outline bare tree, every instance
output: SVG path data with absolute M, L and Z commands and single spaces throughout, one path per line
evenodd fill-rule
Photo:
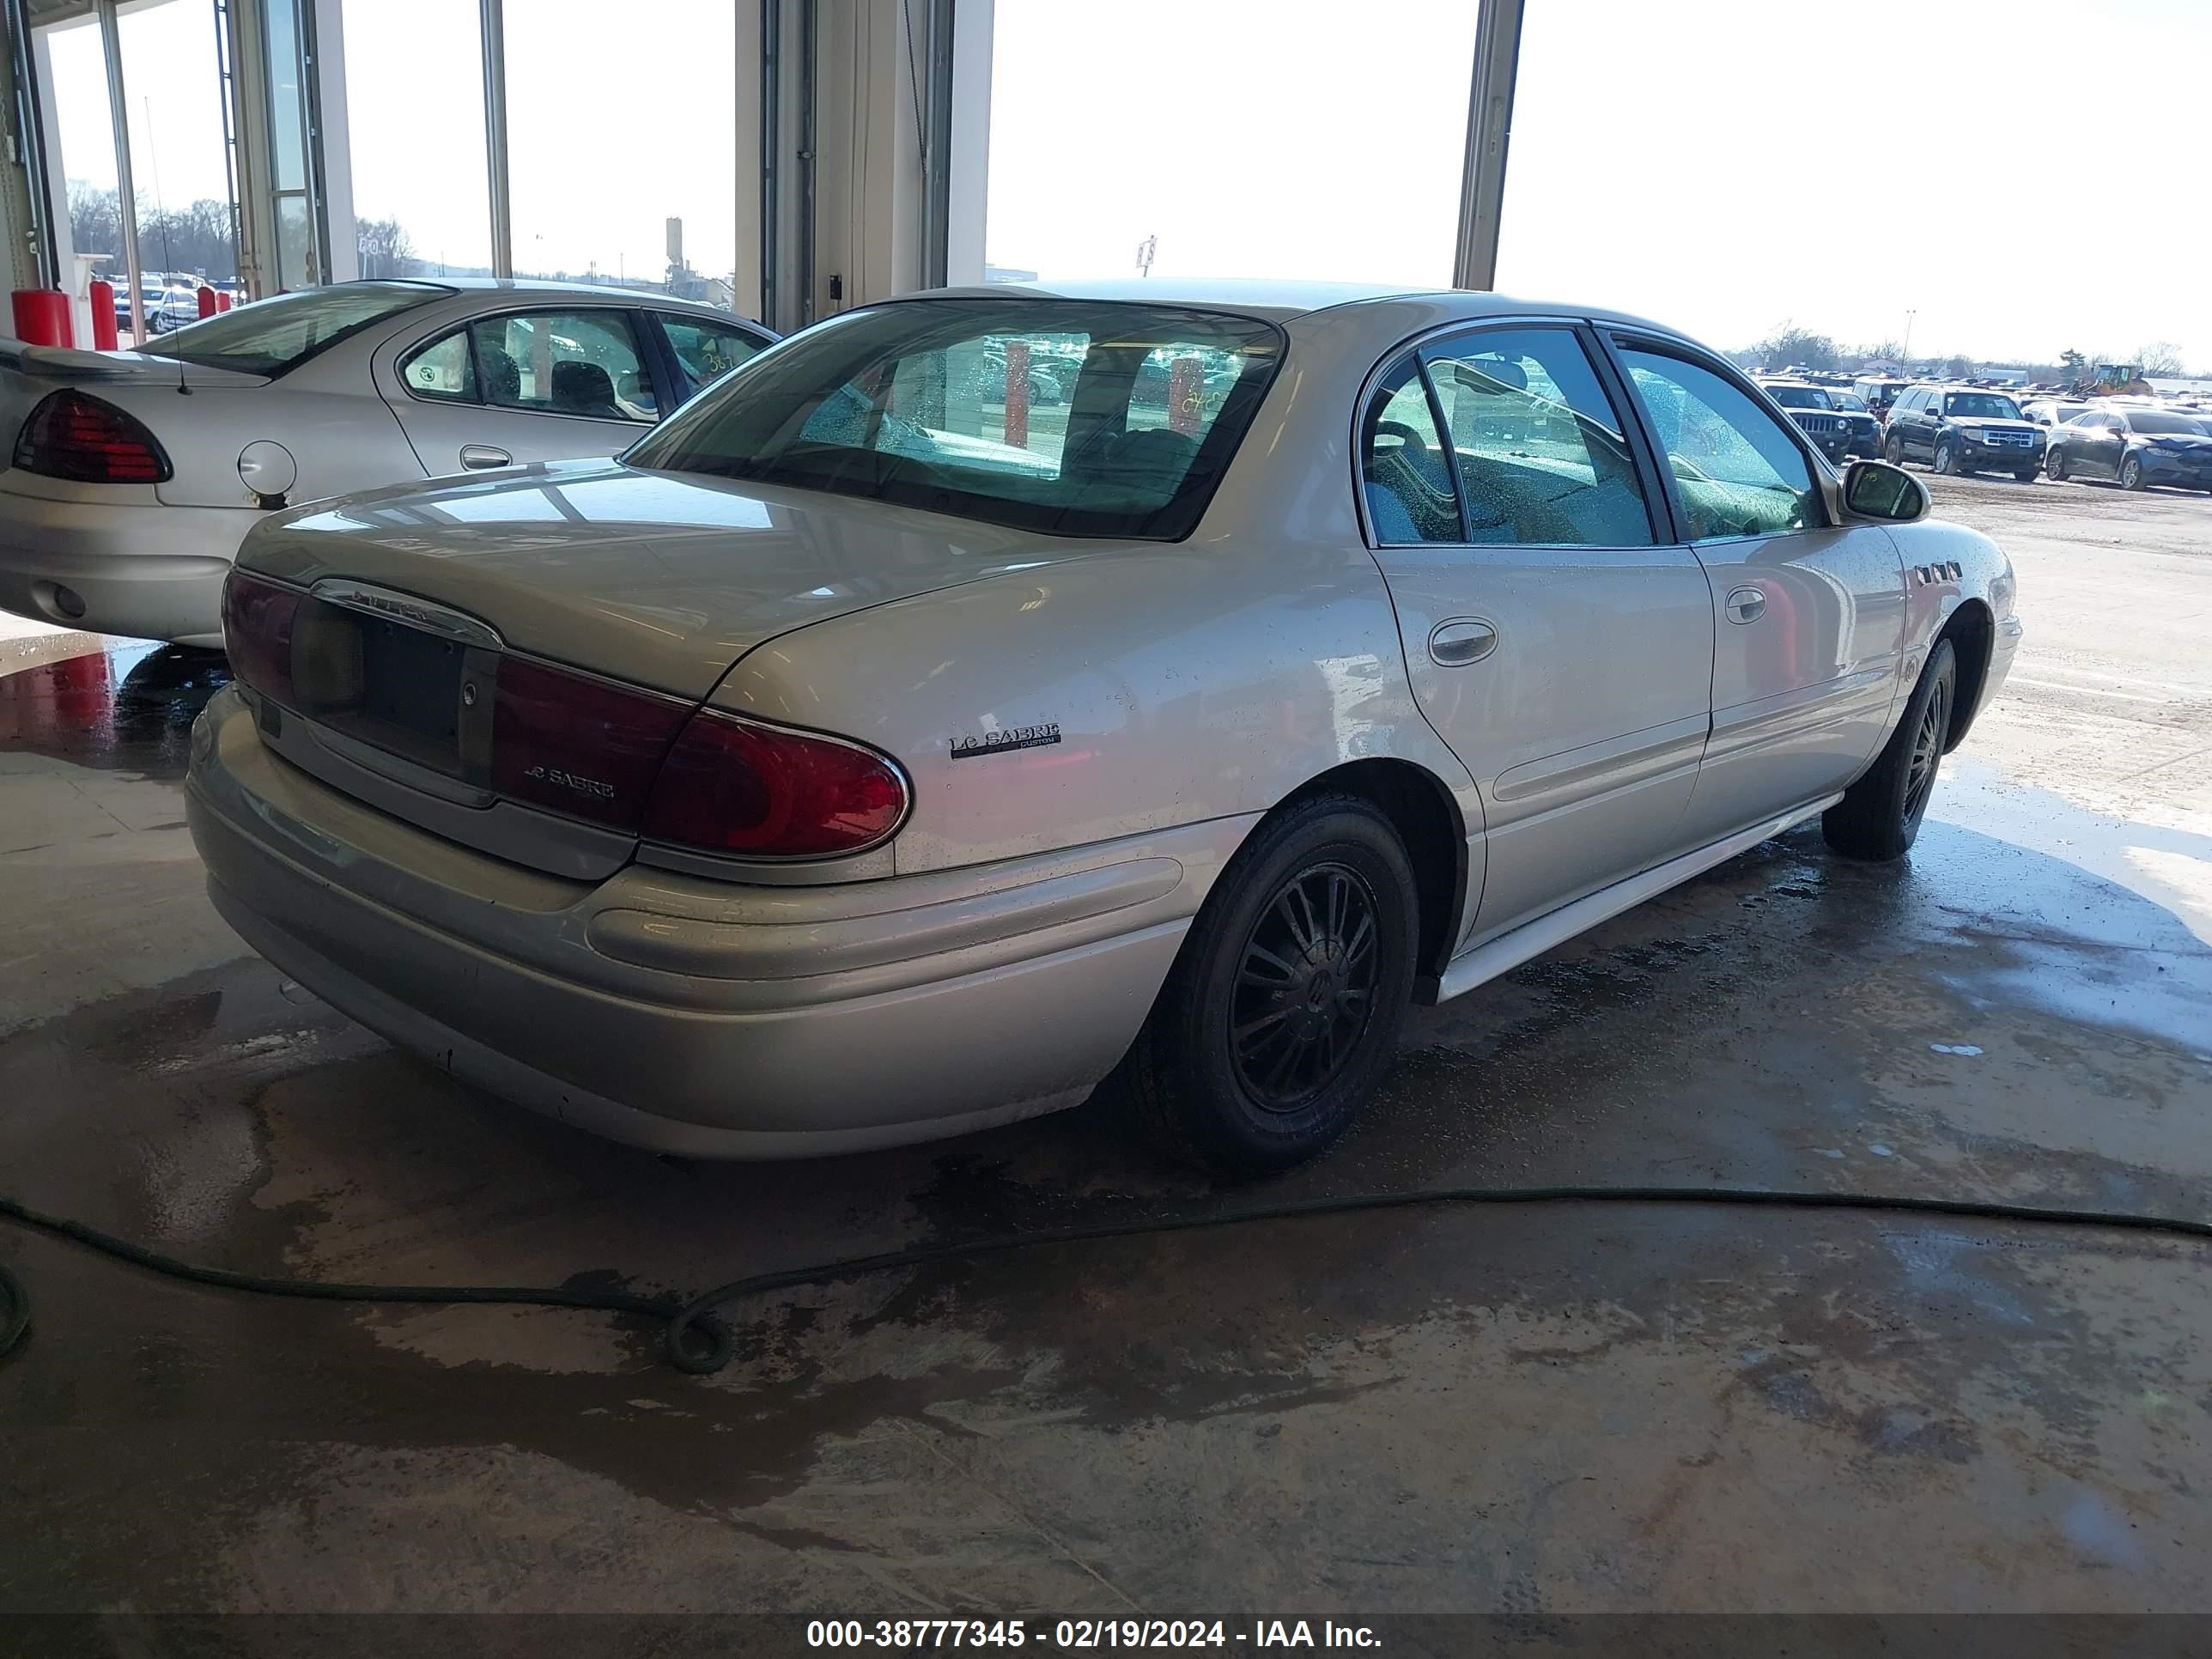
M 2172 343 L 2161 341 L 2142 345 L 2135 355 L 2141 374 L 2147 377 L 2172 378 L 2183 375 L 2187 372 L 2179 346 Z
M 356 228 L 361 276 L 365 278 L 407 276 L 415 273 L 417 264 L 410 235 L 396 219 L 359 219 Z

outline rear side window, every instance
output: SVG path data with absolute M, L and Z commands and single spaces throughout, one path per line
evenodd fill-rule
M 757 355 L 764 347 L 757 338 L 741 330 L 690 313 L 656 313 L 658 320 L 688 380 L 688 390 L 694 392 Z
M 558 414 L 609 421 L 652 421 L 659 411 L 629 315 L 621 310 L 604 309 L 567 313 L 536 312 L 478 320 L 469 326 L 482 399 L 495 406 L 536 413 Z
M 1251 317 L 1132 303 L 1012 297 L 896 302 L 847 313 L 797 335 L 726 386 L 710 388 L 623 458 L 635 466 L 702 473 L 877 500 L 1061 535 L 1175 540 L 1194 529 L 1282 359 L 1281 332 Z
M 270 376 L 279 376 L 357 332 L 453 291 L 436 285 L 409 283 L 366 282 L 305 289 L 246 305 L 164 334 L 146 354 L 203 366 Z M 149 303 L 160 304 L 158 289 L 149 294 Z
M 1566 328 L 1479 331 L 1426 346 L 1421 354 L 1444 415 L 1465 499 L 1470 539 L 1474 544 L 1632 547 L 1653 544 L 1653 526 L 1620 416 L 1604 392 L 1577 337 Z
M 1776 418 L 1723 376 L 1687 360 L 1641 350 L 1623 341 L 1621 358 L 1649 412 L 1655 434 L 1672 470 L 1693 541 L 1785 532 L 1822 524 L 1826 521 L 1809 462 Z
M 419 398 L 473 403 L 479 401 L 471 353 L 465 331 L 458 330 L 416 350 L 401 366 L 401 377 L 410 394 Z
M 1409 352 L 1383 374 L 1370 396 L 1362 429 L 1363 485 L 1370 523 L 1379 544 L 1462 542 L 1464 535 L 1453 470 L 1436 420 L 1417 356 Z

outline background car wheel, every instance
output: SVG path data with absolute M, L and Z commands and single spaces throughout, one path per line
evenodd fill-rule
M 1843 799 L 1822 815 L 1822 830 L 1829 847 L 1847 857 L 1876 860 L 1895 860 L 1912 847 L 1934 787 L 1955 713 L 1957 672 L 1954 649 L 1947 639 L 1935 647 L 1900 720 L 1872 768 L 1847 790 Z
M 1147 1138 L 1167 1154 L 1227 1177 L 1249 1177 L 1282 1170 L 1321 1152 L 1340 1135 L 1370 1096 L 1391 1060 L 1413 981 L 1418 897 L 1410 862 L 1396 830 L 1369 802 L 1334 794 L 1299 802 L 1262 823 L 1241 849 L 1201 908 L 1124 1067 L 1138 1121 Z
M 2067 466 L 2063 451 L 2054 448 L 2047 453 L 2045 469 L 2047 476 L 2053 481 L 2063 482 L 2067 479 Z
M 2143 469 L 2140 459 L 2135 456 L 2128 456 L 2123 461 L 2118 476 L 2118 482 L 2123 489 L 2139 491 L 2144 485 Z
M 1904 456 L 1901 441 L 1896 434 L 1891 434 L 1885 440 L 1881 457 L 1891 465 L 1903 466 Z
M 1933 469 L 1939 475 L 1954 475 L 1958 470 L 1955 448 L 1948 441 L 1938 442 L 1934 454 Z

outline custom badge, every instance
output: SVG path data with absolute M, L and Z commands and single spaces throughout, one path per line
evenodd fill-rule
M 1057 721 L 1006 727 L 975 735 L 956 736 L 949 739 L 950 758 L 956 761 L 1061 743 L 1060 726 Z

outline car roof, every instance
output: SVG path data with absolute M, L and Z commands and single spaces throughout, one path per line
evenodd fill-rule
M 1589 318 L 1675 336 L 1680 331 L 1631 313 L 1585 305 L 1537 301 L 1487 291 L 1423 285 L 1302 281 L 1294 279 L 1100 278 L 1029 282 L 941 289 L 899 297 L 904 299 L 1037 297 L 1148 304 L 1232 312 L 1279 322 L 1345 306 L 1407 300 L 1447 305 L 1462 319 L 1475 319 L 1486 316 L 1556 315 Z
M 604 301 L 612 299 L 712 312 L 719 315 L 735 315 L 702 301 L 678 298 L 648 288 L 534 278 L 510 278 L 472 276 L 375 278 L 360 280 L 463 294 L 502 292 L 526 300 L 536 297 L 563 298 L 588 295 Z

